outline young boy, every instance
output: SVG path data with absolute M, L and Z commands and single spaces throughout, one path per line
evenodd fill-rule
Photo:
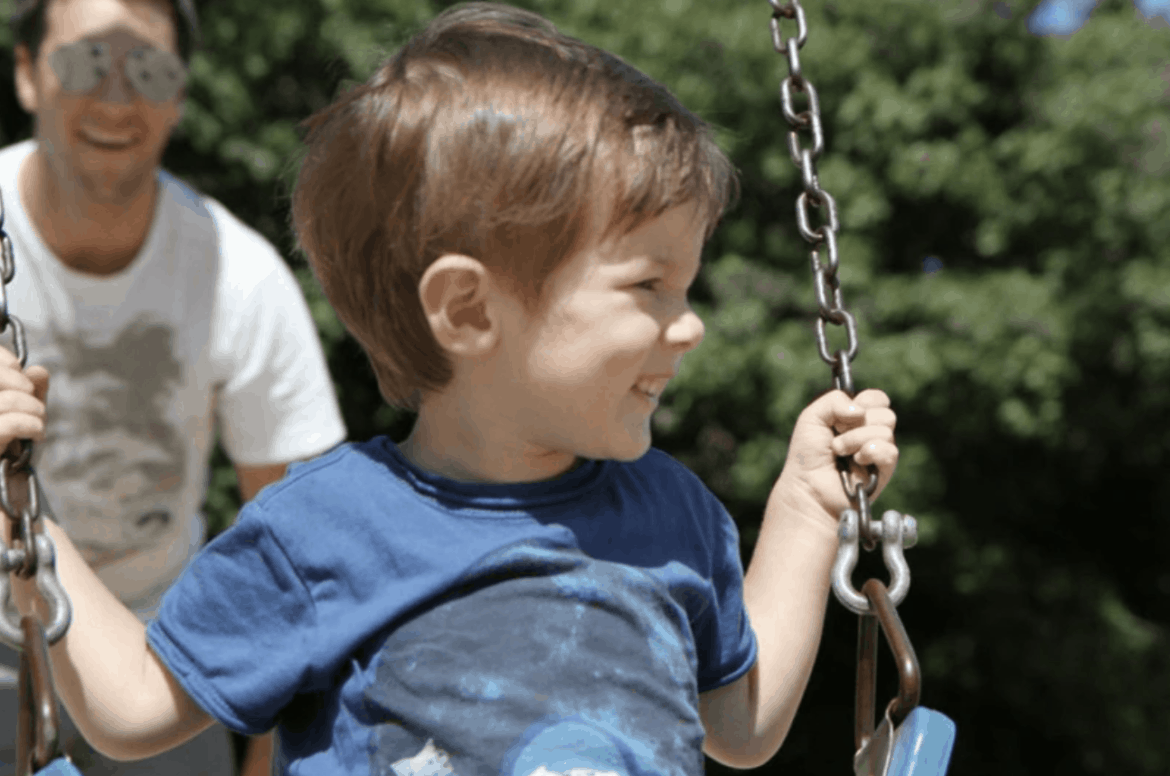
M 700 344 L 704 327 L 686 303 L 704 244 L 735 189 L 734 171 L 703 124 L 661 86 L 615 57 L 562 35 L 534 13 L 474 3 L 446 12 L 404 46 L 368 82 L 309 120 L 308 150 L 293 199 L 294 228 L 330 301 L 368 354 L 386 401 L 419 411 L 412 435 L 398 446 L 384 438 L 342 448 L 292 469 L 281 483 L 266 488 L 186 570 L 146 629 L 103 589 L 56 526 L 45 526 L 58 548 L 57 571 L 74 604 L 74 624 L 50 653 L 61 698 L 89 741 L 112 757 L 135 759 L 179 745 L 216 719 L 245 734 L 278 728 L 278 771 L 290 774 L 700 774 L 703 752 L 734 767 L 760 766 L 776 752 L 790 725 L 816 656 L 836 545 L 836 515 L 847 506 L 835 465 L 836 455 L 879 466 L 882 487 L 895 467 L 894 415 L 883 393 L 825 394 L 801 414 L 745 582 L 732 518 L 691 472 L 650 445 L 650 416 L 684 354 Z M 10 362 L 0 374 L 0 442 L 39 434 L 47 378 L 27 379 Z

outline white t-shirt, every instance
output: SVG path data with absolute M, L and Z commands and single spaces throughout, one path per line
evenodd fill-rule
M 142 250 L 128 267 L 109 277 L 82 274 L 67 267 L 46 247 L 19 199 L 18 173 L 37 142 L 31 140 L 0 150 L 0 183 L 6 211 L 5 228 L 13 243 L 16 272 L 8 291 L 9 310 L 24 323 L 30 363 L 44 365 L 50 372 L 46 440 L 35 445 L 34 465 L 52 512 L 105 584 L 142 617 L 148 616 L 205 538 L 205 521 L 200 513 L 208 482 L 215 418 L 230 459 L 241 465 L 277 464 L 318 455 L 344 439 L 345 431 L 318 337 L 296 280 L 274 248 L 212 198 L 199 195 L 169 174 L 160 170 L 157 207 Z M 13 350 L 11 336 L 5 334 L 0 344 Z

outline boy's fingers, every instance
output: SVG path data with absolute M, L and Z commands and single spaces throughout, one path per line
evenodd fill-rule
M 891 410 L 887 408 L 867 409 L 865 421 L 865 426 L 884 426 L 892 429 L 896 428 L 896 414 Z
M 879 389 L 866 389 L 858 394 L 853 401 L 867 408 L 889 408 L 891 404 L 889 396 Z
M 839 390 L 833 390 L 821 396 L 815 400 L 806 408 L 805 412 L 810 414 L 825 426 L 841 431 L 864 424 L 865 416 L 865 408 L 856 402 L 844 392 Z
M 24 375 L 31 383 L 33 388 L 33 392 L 37 399 L 43 402 L 46 400 L 49 384 L 49 372 L 45 367 L 37 365 L 28 367 L 25 371 Z
M 12 390 L 1 390 L 0 395 L 0 414 L 11 413 L 22 413 L 43 418 L 45 413 L 45 404 L 30 393 Z
M 13 367 L 19 370 L 19 360 L 11 350 L 4 346 L 0 346 L 0 367 Z
M 831 443 L 832 452 L 838 456 L 848 456 L 859 452 L 868 444 L 872 442 L 893 443 L 894 439 L 893 429 L 885 425 L 867 425 L 836 436 Z
M 32 414 L 15 412 L 6 414 L 0 422 L 0 440 L 29 439 L 35 441 L 44 441 L 44 424 L 43 419 Z
M 888 478 L 897 463 L 899 456 L 898 448 L 891 442 L 874 440 L 863 445 L 857 452 L 854 457 L 858 464 L 864 466 L 875 465 L 880 469 L 883 481 Z
M 35 384 L 29 374 L 20 372 L 17 368 L 6 368 L 0 365 L 0 391 L 6 390 L 21 391 L 31 394 L 35 392 Z M 40 367 L 33 367 L 32 369 L 36 369 Z
M 835 391 L 825 397 L 830 399 L 829 404 L 832 409 L 832 417 L 828 423 L 838 434 L 867 425 L 887 425 L 893 429 L 896 422 L 896 415 L 889 408 L 889 400 L 885 393 L 879 390 L 870 389 L 851 398 L 842 391 Z

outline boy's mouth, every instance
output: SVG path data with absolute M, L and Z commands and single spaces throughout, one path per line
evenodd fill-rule
M 649 402 L 650 402 L 656 406 L 658 402 L 658 398 L 652 394 L 650 394 L 638 388 L 635 388 L 631 390 L 633 392 Z
M 645 396 L 656 403 L 669 381 L 671 377 L 646 377 L 639 380 L 634 387 L 635 391 Z

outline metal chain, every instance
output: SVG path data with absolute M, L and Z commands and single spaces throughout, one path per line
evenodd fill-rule
M 55 550 L 51 540 L 46 534 L 35 531 L 43 514 L 37 477 L 31 464 L 32 440 L 19 440 L 15 453 L 11 448 L 0 453 L 0 507 L 13 523 L 12 547 L 8 546 L 0 536 L 0 637 L 12 644 L 23 645 L 25 640 L 20 618 L 10 619 L 10 572 L 24 579 L 35 578 L 38 589 L 50 606 L 50 621 L 45 628 L 45 636 L 49 644 L 56 643 L 67 631 L 71 617 L 70 602 L 55 573 Z M 8 286 L 16 275 L 12 242 L 4 228 L 5 213 L 3 196 L 0 192 L 0 335 L 12 329 L 13 349 L 23 370 L 27 362 L 27 347 L 23 325 L 19 319 L 8 311 Z M 27 495 L 20 499 L 21 489 L 14 486 L 23 478 Z
M 796 200 L 796 221 L 802 237 L 811 245 L 810 260 L 818 312 L 815 327 L 818 354 L 833 372 L 833 387 L 855 397 L 852 363 L 860 349 L 855 318 L 845 309 L 838 274 L 840 264 L 837 239 L 839 225 L 836 201 L 819 183 L 816 164 L 825 150 L 824 135 L 817 90 L 804 74 L 799 53 L 807 41 L 808 32 L 804 9 L 798 0 L 768 0 L 772 10 L 770 26 L 774 50 L 787 58 L 788 76 L 781 82 L 780 93 L 783 114 L 791 128 L 787 140 L 791 159 L 801 173 L 803 191 Z M 886 512 L 880 522 L 871 518 L 870 499 L 878 483 L 877 467 L 868 466 L 868 480 L 864 485 L 852 483 L 848 458 L 837 459 L 844 491 L 857 510 L 847 509 L 840 515 L 838 556 L 832 574 L 834 592 L 843 605 L 858 614 L 871 614 L 869 601 L 852 585 L 851 576 L 857 562 L 860 544 L 870 551 L 880 542 L 883 546 L 883 559 L 891 577 L 890 596 L 896 606 L 901 603 L 909 589 L 910 573 L 901 550 L 917 543 L 916 520 L 891 510 Z M 827 324 L 845 328 L 846 345 L 833 351 L 828 341 Z M 796 37 L 785 37 L 781 28 L 781 20 L 796 20 Z M 810 206 L 822 212 L 822 222 L 814 228 L 810 218 Z M 794 102 L 796 93 L 807 97 L 807 109 L 798 112 Z M 801 132 L 811 135 L 811 146 L 802 144 Z

